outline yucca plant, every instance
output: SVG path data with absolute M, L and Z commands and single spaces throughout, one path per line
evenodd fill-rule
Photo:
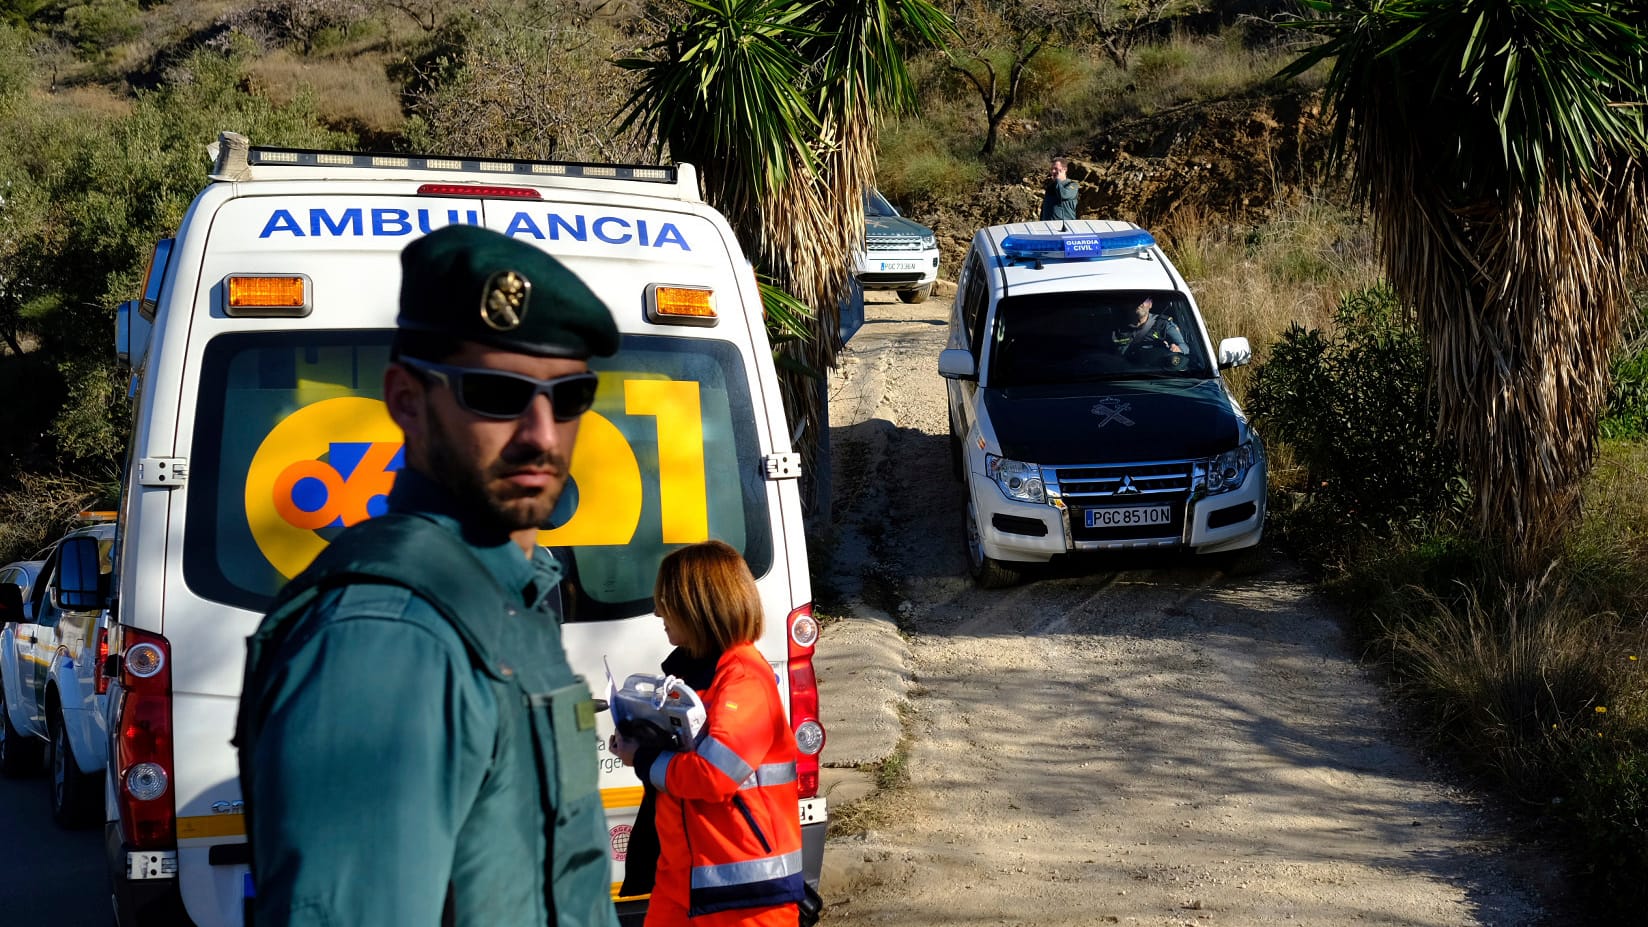
M 1486 536 L 1504 544 L 1512 563 L 1531 576 L 1577 513 L 1579 481 L 1595 458 L 1599 415 L 1608 400 L 1607 368 L 1631 304 L 1625 277 L 1642 266 L 1648 214 L 1645 117 L 1648 14 L 1633 0 L 1305 0 L 1320 17 L 1298 22 L 1324 38 L 1283 73 L 1297 74 L 1331 60 L 1325 95 L 1335 119 L 1334 154 L 1350 165 L 1356 192 L 1371 209 L 1389 282 L 1416 315 L 1429 346 L 1431 378 L 1439 399 L 1438 436 L 1456 449 L 1474 489 L 1476 521 Z
M 725 214 L 765 282 L 764 301 L 785 384 L 786 401 L 809 473 L 817 470 L 817 452 L 827 418 L 820 379 L 839 353 L 839 306 L 849 291 L 852 254 L 863 238 L 863 192 L 873 183 L 876 130 L 883 116 L 914 108 L 914 85 L 905 67 L 906 43 L 940 42 L 952 29 L 949 18 L 928 0 L 684 0 L 685 15 L 642 55 L 618 62 L 641 76 L 620 117 L 620 128 L 635 127 L 651 135 L 660 154 L 700 167 L 707 201 Z

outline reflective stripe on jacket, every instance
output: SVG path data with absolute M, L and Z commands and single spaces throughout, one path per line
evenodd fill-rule
M 799 822 L 795 743 L 770 665 L 752 644 L 735 645 L 720 657 L 711 686 L 701 692 L 708 720 L 693 752 L 663 752 L 646 773 L 658 791 L 657 820 L 661 851 L 653 904 L 685 910 L 692 919 L 718 912 L 784 906 L 793 918 L 793 904 L 803 896 L 802 840 Z

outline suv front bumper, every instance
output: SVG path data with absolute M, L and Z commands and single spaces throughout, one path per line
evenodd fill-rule
M 978 530 L 985 557 L 1010 562 L 1044 562 L 1065 553 L 1154 549 L 1188 549 L 1200 554 L 1254 547 L 1262 537 L 1267 479 L 1262 457 L 1249 471 L 1239 488 L 1226 492 L 1167 501 L 1173 508 L 1174 523 L 1169 531 L 1114 532 L 1104 538 L 1082 537 L 1085 532 L 1073 525 L 1073 519 L 1083 517 L 1061 498 L 1047 504 L 1022 502 L 1008 498 L 986 474 L 970 472 L 968 483 L 978 517 Z M 1127 500 L 1115 499 L 1110 505 L 1127 505 Z
M 912 289 L 936 282 L 940 252 L 935 248 L 916 251 L 887 251 L 877 250 L 856 252 L 854 256 L 854 276 L 864 290 Z

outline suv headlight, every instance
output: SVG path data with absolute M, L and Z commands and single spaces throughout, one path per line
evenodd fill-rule
M 921 250 L 931 250 L 937 248 L 936 238 L 936 234 L 927 234 L 921 238 Z
M 1014 500 L 1033 503 L 1046 503 L 1045 489 L 1038 465 L 986 454 L 986 469 L 988 474 L 997 484 L 1005 495 Z
M 1209 494 L 1223 493 L 1239 488 L 1243 483 L 1249 470 L 1254 466 L 1258 458 L 1257 441 L 1251 440 L 1208 461 L 1204 484 Z

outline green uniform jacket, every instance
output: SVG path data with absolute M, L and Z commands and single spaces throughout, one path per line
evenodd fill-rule
M 1040 220 L 1076 219 L 1079 191 L 1077 181 L 1069 179 L 1057 181 L 1049 179 L 1044 182 L 1044 195 L 1040 213 Z
M 569 668 L 560 639 L 559 565 L 541 548 L 528 560 L 514 541 L 472 537 L 443 488 L 408 468 L 399 473 L 389 501 L 391 512 L 421 516 L 461 539 L 475 563 L 447 544 L 420 556 L 398 558 L 420 581 L 472 571 L 476 583 L 496 583 L 503 615 L 465 616 L 460 629 L 425 598 L 401 585 L 367 582 L 325 586 L 275 640 L 263 679 L 243 693 L 239 737 L 254 864 L 256 925 L 525 927 L 615 927 L 604 817 L 596 781 L 596 738 L 588 687 Z M 318 575 L 354 565 L 348 539 L 366 525 L 344 532 L 310 570 L 293 580 L 293 588 L 313 586 Z

